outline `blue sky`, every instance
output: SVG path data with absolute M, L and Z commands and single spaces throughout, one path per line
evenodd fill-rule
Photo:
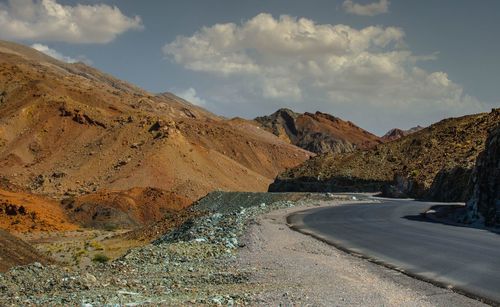
M 288 107 L 300 112 L 321 110 L 354 122 L 362 127 L 379 134 L 393 127 L 409 128 L 418 124 L 426 125 L 446 117 L 485 111 L 500 106 L 498 97 L 500 40 L 500 1 L 424 0 L 278 1 L 216 1 L 210 0 L 188 1 L 71 1 L 57 0 L 33 1 L 0 1 L 0 38 L 17 41 L 29 45 L 37 44 L 65 56 L 67 60 L 85 60 L 95 67 L 154 92 L 173 91 L 218 114 L 250 118 L 275 111 L 278 107 Z M 95 18 L 89 21 L 84 13 L 88 8 Z M 73 32 L 67 32 L 70 24 L 80 27 Z

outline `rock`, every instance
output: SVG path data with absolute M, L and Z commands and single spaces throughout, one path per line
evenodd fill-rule
M 85 273 L 82 277 L 82 282 L 85 287 L 90 288 L 96 285 L 97 283 L 97 278 L 93 275 L 89 273 Z
M 500 125 L 491 130 L 487 141 L 485 151 L 479 155 L 473 174 L 472 186 L 473 192 L 471 199 L 467 203 L 467 213 L 463 218 L 465 222 L 472 223 L 476 221 L 484 221 L 485 226 L 495 226 L 500 225 Z

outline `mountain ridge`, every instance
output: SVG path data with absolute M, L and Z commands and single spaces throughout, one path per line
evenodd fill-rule
M 1 175 L 12 183 L 33 193 L 58 198 L 76 197 L 102 190 L 128 190 L 134 188 L 155 188 L 174 193 L 181 199 L 195 200 L 213 190 L 264 191 L 278 173 L 309 158 L 311 153 L 280 140 L 270 133 L 258 129 L 249 122 L 234 123 L 188 102 L 170 93 L 153 94 L 82 63 L 68 64 L 49 57 L 31 48 L 14 43 L 0 41 L 0 163 Z
M 338 153 L 351 152 L 358 149 L 366 149 L 382 142 L 380 138 L 373 134 L 357 126 L 349 121 L 345 121 L 332 115 L 318 111 L 314 113 L 307 112 L 303 113 L 297 113 L 289 109 L 282 108 L 270 115 L 258 117 L 254 119 L 262 128 L 276 135 L 281 139 L 307 150 L 319 154 L 329 152 L 334 152 Z

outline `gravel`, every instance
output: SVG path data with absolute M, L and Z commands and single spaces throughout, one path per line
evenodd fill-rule
M 203 211 L 204 215 L 189 220 L 181 226 L 144 247 L 133 249 L 120 258 L 108 263 L 96 264 L 83 270 L 55 265 L 46 266 L 36 263 L 26 266 L 16 267 L 4 274 L 0 274 L 0 306 L 37 305 L 68 305 L 99 306 L 104 304 L 115 305 L 159 304 L 180 305 L 188 304 L 219 305 L 240 305 L 249 303 L 260 288 L 249 282 L 250 272 L 240 267 L 236 260 L 239 250 L 245 246 L 240 240 L 248 225 L 254 222 L 256 217 L 276 209 L 293 207 L 299 205 L 313 204 L 319 198 L 331 199 L 332 195 L 324 195 L 308 198 L 304 195 L 288 197 L 299 200 L 292 201 L 275 199 L 283 199 L 285 195 L 269 195 L 265 193 L 231 193 L 224 195 L 220 191 L 193 206 L 193 210 Z

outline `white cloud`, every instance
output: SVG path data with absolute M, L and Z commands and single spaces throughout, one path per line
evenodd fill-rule
M 87 5 L 78 4 L 74 6 L 58 4 L 56 0 L 10 0 L 5 4 L 0 3 L 0 37 L 7 39 L 36 40 L 43 41 L 58 41 L 74 43 L 108 43 L 124 32 L 134 29 L 142 29 L 142 22 L 140 16 L 130 17 L 123 15 L 119 8 L 103 4 Z
M 206 105 L 206 101 L 198 96 L 196 91 L 195 89 L 191 87 L 183 91 L 176 93 L 176 95 L 185 100 L 195 105 L 202 106 Z
M 242 24 L 226 23 L 203 28 L 189 37 L 180 36 L 163 47 L 164 54 L 187 69 L 210 75 L 211 88 L 205 88 L 204 93 L 218 111 L 228 115 L 242 113 L 268 112 L 274 108 L 285 106 L 308 111 L 321 110 L 342 115 L 355 121 L 364 120 L 367 126 L 399 125 L 404 126 L 408 123 L 420 124 L 448 116 L 481 111 L 482 105 L 477 100 L 465 94 L 461 86 L 453 82 L 445 72 L 428 72 L 417 66 L 420 61 L 435 59 L 437 55 L 417 56 L 405 47 L 404 32 L 401 28 L 374 26 L 358 29 L 346 25 L 316 24 L 311 20 L 303 18 L 298 19 L 285 15 L 277 19 L 269 14 L 260 14 Z
M 366 4 L 360 4 L 356 3 L 352 0 L 345 0 L 342 5 L 345 11 L 351 14 L 365 16 L 373 16 L 389 12 L 389 0 L 381 0 L 377 2 Z
M 78 62 L 78 60 L 71 57 L 65 56 L 55 50 L 50 48 L 46 45 L 45 45 L 37 43 L 30 46 L 32 47 L 32 48 L 56 59 L 67 63 L 73 63 Z

